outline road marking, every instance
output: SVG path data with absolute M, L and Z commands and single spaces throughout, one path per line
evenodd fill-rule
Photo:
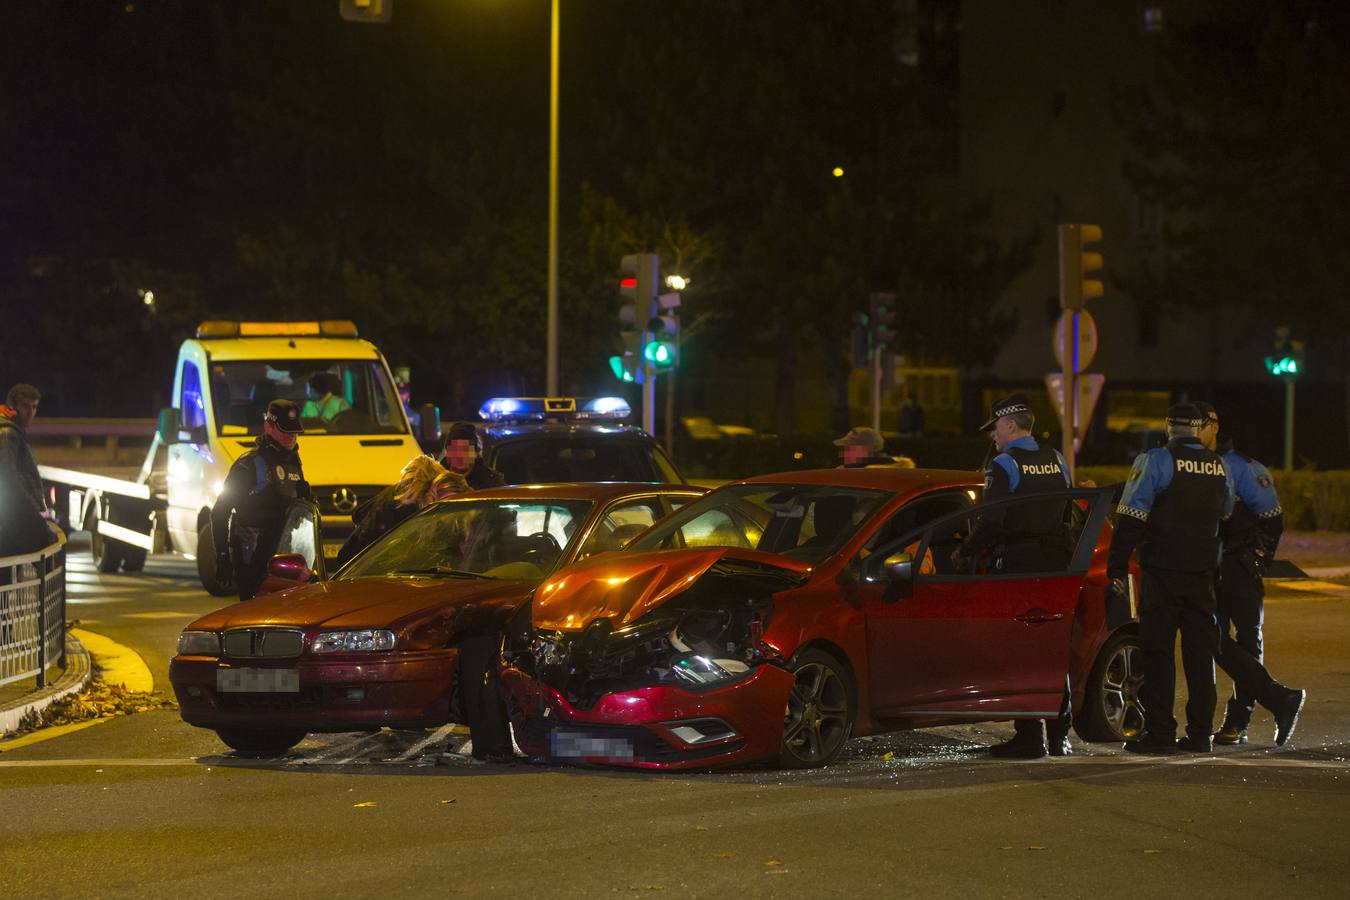
M 426 747 L 433 743 L 449 737 L 456 727 L 453 723 L 447 723 L 429 735 L 416 742 L 407 750 L 395 757 L 393 761 L 405 761 L 418 754 Z
M 11 740 L 0 742 L 0 754 L 75 732 L 110 721 L 114 718 L 110 716 L 101 718 L 81 721 L 64 725 L 53 726 L 30 733 Z
M 147 612 L 124 614 L 123 618 L 150 620 L 169 619 L 193 619 L 197 617 L 197 613 L 173 611 L 158 611 L 154 612 Z
M 1291 580 L 1277 582 L 1278 586 L 1285 589 L 1310 592 L 1332 592 L 1337 593 L 1350 591 L 1350 587 L 1329 582 L 1309 579 L 1310 580 Z
M 151 692 L 154 686 L 153 676 L 142 658 L 134 651 L 103 636 L 77 628 L 71 630 L 71 634 L 79 640 L 89 652 L 102 672 L 102 680 L 109 685 L 122 684 L 127 690 L 135 692 Z
M 196 766 L 199 762 L 194 758 L 168 759 L 115 759 L 86 758 L 82 759 L 19 760 L 0 760 L 0 768 L 29 768 L 85 766 L 108 767 L 150 767 L 173 766 Z

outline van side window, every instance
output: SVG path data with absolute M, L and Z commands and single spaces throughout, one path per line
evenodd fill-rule
M 195 432 L 199 429 L 205 429 L 206 421 L 204 402 L 199 371 L 192 361 L 184 361 L 182 374 L 180 396 L 180 407 L 181 425 L 184 431 Z

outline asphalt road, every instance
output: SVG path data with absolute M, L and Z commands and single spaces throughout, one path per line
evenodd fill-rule
M 1251 744 L 1210 756 L 1141 760 L 1104 745 L 1082 745 L 1075 757 L 1020 763 L 993 761 L 980 751 L 1011 732 L 1006 725 L 949 728 L 853 742 L 844 761 L 823 771 L 796 773 L 763 770 L 687 775 L 653 775 L 586 769 L 471 764 L 452 754 L 465 740 L 457 731 L 332 735 L 308 740 L 281 760 L 247 760 L 230 756 L 212 734 L 185 726 L 171 710 L 123 717 L 0 753 L 0 897 L 319 896 L 762 896 L 1139 896 L 1141 892 L 1345 897 L 1350 889 L 1350 661 L 1346 657 L 1350 586 L 1327 585 L 1310 591 L 1273 586 L 1267 610 L 1267 650 L 1277 677 L 1311 692 L 1298 733 L 1285 749 L 1270 746 L 1270 717 L 1258 712 Z M 193 617 L 220 604 L 196 588 L 190 563 L 153 558 L 143 576 L 97 576 L 78 554 L 72 559 L 70 616 L 142 654 L 161 688 L 177 631 Z

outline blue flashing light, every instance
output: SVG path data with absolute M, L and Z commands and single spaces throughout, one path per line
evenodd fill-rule
M 480 407 L 479 414 L 482 419 L 491 421 L 519 416 L 526 412 L 526 405 L 520 398 L 491 398 Z
M 627 401 L 620 397 L 609 396 L 596 398 L 585 403 L 582 408 L 587 412 L 597 416 L 611 418 L 626 418 L 631 416 L 631 409 Z

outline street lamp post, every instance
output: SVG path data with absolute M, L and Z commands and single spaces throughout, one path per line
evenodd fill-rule
M 558 192 L 559 54 L 559 38 L 560 0 L 552 0 L 551 23 L 550 102 L 548 226 L 546 370 L 546 392 L 551 398 L 559 394 L 558 252 L 557 228 Z

